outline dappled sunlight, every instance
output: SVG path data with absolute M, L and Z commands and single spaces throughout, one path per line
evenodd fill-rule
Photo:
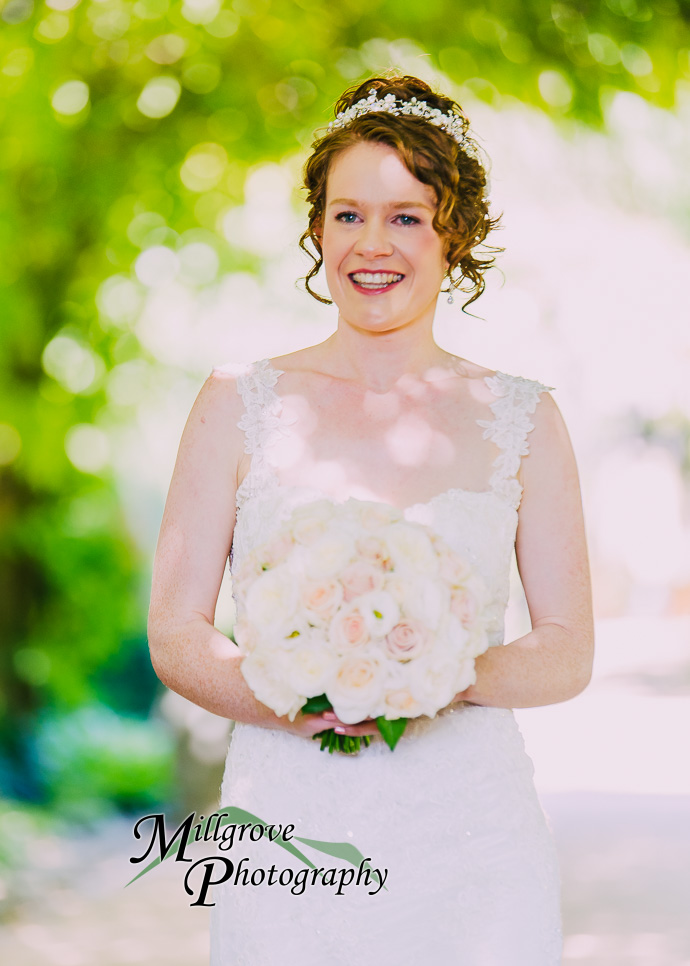
M 320 373 L 301 391 L 294 391 L 294 370 L 280 370 L 280 360 L 275 364 L 280 373 L 275 389 L 279 402 L 279 432 L 264 453 L 282 485 L 313 488 L 339 501 L 351 495 L 359 499 L 381 501 L 407 507 L 429 500 L 450 489 L 488 490 L 492 463 L 499 451 L 493 442 L 484 442 L 475 417 L 490 418 L 489 405 L 495 397 L 479 378 L 470 379 L 462 363 L 449 368 L 435 367 L 425 373 L 434 379 L 402 378 L 385 393 L 360 388 L 349 380 Z M 469 398 L 471 408 L 459 420 L 455 412 L 466 407 Z M 333 390 L 329 402 L 322 389 L 329 384 Z M 429 467 L 435 469 L 431 485 L 427 479 Z M 424 399 L 428 408 L 426 417 L 419 408 Z M 374 436 L 374 445 L 361 442 Z M 369 436 L 364 435 L 364 427 L 369 427 Z M 467 453 L 479 454 L 468 460 Z

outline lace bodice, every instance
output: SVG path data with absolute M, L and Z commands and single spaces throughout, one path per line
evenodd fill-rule
M 528 434 L 534 427 L 530 417 L 535 411 L 541 393 L 553 388 L 533 380 L 498 371 L 484 379 L 496 398 L 489 406 L 494 418 L 475 420 L 483 430 L 483 439 L 491 440 L 498 449 L 487 491 L 450 488 L 426 501 L 406 507 L 404 513 L 406 519 L 428 525 L 440 533 L 453 549 L 468 557 L 488 584 L 491 595 L 489 633 L 491 645 L 503 643 L 505 610 L 508 600 L 511 556 L 514 545 L 522 487 L 517 477 L 522 456 L 528 455 Z M 282 484 L 270 460 L 270 448 L 279 439 L 291 433 L 283 418 L 282 400 L 275 388 L 283 371 L 273 367 L 268 358 L 243 366 L 228 365 L 216 368 L 237 375 L 236 386 L 244 404 L 244 412 L 237 425 L 245 432 L 245 452 L 251 455 L 250 469 L 236 492 L 237 518 L 230 556 L 231 572 L 235 572 L 244 556 L 254 547 L 267 540 L 276 526 L 286 520 L 297 505 L 328 496 L 317 488 Z

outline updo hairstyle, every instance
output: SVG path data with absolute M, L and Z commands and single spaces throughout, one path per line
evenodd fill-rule
M 313 291 L 309 283 L 323 265 L 322 249 L 317 233 L 322 230 L 326 198 L 327 177 L 332 163 L 342 151 L 360 142 L 378 142 L 394 148 L 412 175 L 435 191 L 438 206 L 431 224 L 444 241 L 444 255 L 448 260 L 450 285 L 472 295 L 463 305 L 463 310 L 480 296 L 485 288 L 484 273 L 495 261 L 494 257 L 476 258 L 473 251 L 499 223 L 499 218 L 491 218 L 485 193 L 487 178 L 476 143 L 467 134 L 469 121 L 458 104 L 449 98 L 434 92 L 424 81 L 409 75 L 395 75 L 388 78 L 374 77 L 344 92 L 335 106 L 336 115 L 367 97 L 374 88 L 379 99 L 390 93 L 403 102 L 414 97 L 447 114 L 455 114 L 461 121 L 466 140 L 460 145 L 446 132 L 423 118 L 376 112 L 357 117 L 346 126 L 317 137 L 312 144 L 312 153 L 303 167 L 303 183 L 310 206 L 307 227 L 298 244 L 315 262 L 304 280 L 306 291 L 320 302 L 330 305 L 332 301 Z M 485 245 L 485 250 L 497 253 L 504 249 Z M 305 246 L 308 239 L 314 247 L 317 257 Z M 459 268 L 459 279 L 453 279 L 453 272 Z

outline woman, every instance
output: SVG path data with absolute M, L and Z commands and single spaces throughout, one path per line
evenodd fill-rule
M 546 385 L 487 369 L 440 349 L 431 332 L 437 298 L 446 278 L 450 294 L 463 279 L 477 298 L 487 265 L 472 253 L 495 225 L 488 213 L 484 171 L 460 107 L 412 76 L 371 79 L 342 95 L 336 120 L 316 143 L 304 171 L 311 211 L 306 233 L 319 253 L 306 285 L 323 263 L 330 293 L 339 310 L 337 330 L 324 342 L 272 360 L 215 369 L 202 388 L 185 427 L 164 514 L 154 568 L 149 635 L 153 665 L 164 684 L 212 712 L 235 721 L 221 798 L 269 822 L 295 824 L 295 835 L 327 842 L 352 842 L 375 867 L 387 869 L 386 889 L 351 888 L 338 895 L 318 884 L 297 895 L 282 887 L 223 884 L 215 889 L 211 946 L 213 966 L 435 964 L 552 966 L 560 961 L 559 875 L 554 849 L 532 782 L 532 768 L 511 710 L 568 700 L 583 690 L 590 678 L 593 640 L 589 574 L 577 470 L 566 428 Z M 325 497 L 336 504 L 352 497 L 391 504 L 440 533 L 454 550 L 469 556 L 491 589 L 491 645 L 501 645 L 513 545 L 534 629 L 506 646 L 492 646 L 476 660 L 477 681 L 436 716 L 413 718 L 392 754 L 371 720 L 346 725 L 331 713 L 278 717 L 255 698 L 242 677 L 239 649 L 212 626 L 228 548 L 234 573 L 247 552 L 270 537 L 296 506 Z M 266 839 L 234 848 L 232 859 L 247 858 L 250 867 L 304 869 L 300 861 Z M 343 734 L 374 736 L 356 755 L 323 753 L 311 736 L 335 725 Z M 322 853 L 309 856 L 324 867 Z

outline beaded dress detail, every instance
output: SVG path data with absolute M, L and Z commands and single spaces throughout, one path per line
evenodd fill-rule
M 294 835 L 326 842 L 351 842 L 375 868 L 388 869 L 384 888 L 356 882 L 356 866 L 293 841 L 319 869 L 354 869 L 355 880 L 340 892 L 309 879 L 301 894 L 278 884 L 224 884 L 214 887 L 211 920 L 211 966 L 420 966 L 557 966 L 561 960 L 560 879 L 555 847 L 534 788 L 533 769 L 512 711 L 464 704 L 444 709 L 434 718 L 412 718 L 393 753 L 378 735 L 357 755 L 321 753 L 318 741 L 238 722 L 232 732 L 219 804 L 240 806 L 268 823 L 294 824 Z M 405 509 L 405 518 L 431 526 L 456 551 L 469 557 L 491 592 L 490 645 L 502 646 L 510 572 L 522 488 L 517 478 L 540 393 L 553 387 L 499 371 L 484 380 L 496 398 L 490 406 L 494 419 L 475 420 L 499 451 L 486 492 L 453 488 Z M 232 573 L 253 547 L 267 541 L 297 506 L 326 496 L 315 487 L 282 485 L 267 455 L 273 443 L 290 432 L 282 419 L 282 403 L 275 387 L 282 372 L 265 359 L 245 366 L 217 367 L 233 374 L 246 411 L 237 425 L 243 430 L 251 468 L 237 491 L 237 518 L 230 555 Z M 224 855 L 245 869 L 307 870 L 304 863 L 266 839 L 240 842 Z

